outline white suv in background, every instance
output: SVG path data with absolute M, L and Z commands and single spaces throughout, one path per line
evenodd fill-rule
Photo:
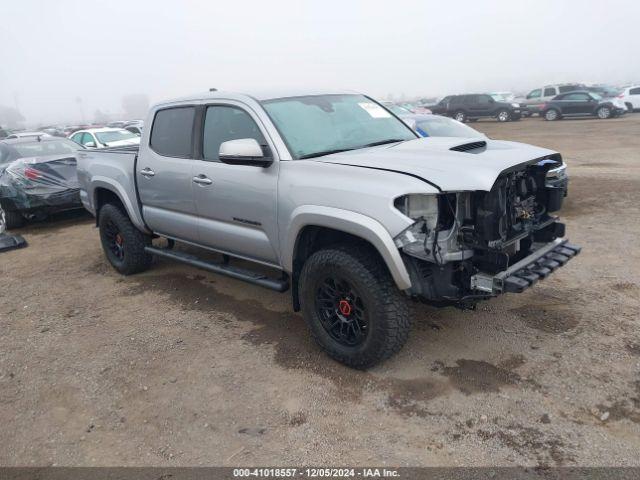
M 517 100 L 522 106 L 527 108 L 530 113 L 540 113 L 540 108 L 548 101 L 559 94 L 577 90 L 582 90 L 584 86 L 581 84 L 573 83 L 571 84 L 559 84 L 549 85 L 539 88 L 533 90 L 528 93 L 525 99 Z
M 624 87 L 618 97 L 622 99 L 629 112 L 640 109 L 640 85 L 633 86 Z
M 140 136 L 122 128 L 92 128 L 94 129 L 81 130 L 73 133 L 68 138 L 75 142 L 80 144 L 87 148 L 98 148 L 115 147 L 133 145 L 138 145 L 140 142 Z

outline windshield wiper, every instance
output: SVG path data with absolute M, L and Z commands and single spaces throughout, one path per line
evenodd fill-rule
M 404 139 L 387 139 L 380 141 L 374 142 L 364 145 L 358 147 L 341 149 L 335 149 L 317 152 L 300 156 L 299 159 L 305 159 L 318 157 L 359 149 L 400 142 L 404 141 Z
M 354 150 L 351 148 L 346 148 L 344 149 L 335 149 L 322 151 L 303 155 L 297 158 L 301 159 L 306 159 L 324 156 L 347 151 Z
M 358 148 L 364 148 L 378 146 L 392 143 L 396 143 L 404 141 L 406 139 L 389 139 L 385 140 L 374 142 L 364 145 Z

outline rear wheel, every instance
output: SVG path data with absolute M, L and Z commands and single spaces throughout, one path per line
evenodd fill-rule
M 111 265 L 120 273 L 126 275 L 142 272 L 150 266 L 153 257 L 143 249 L 151 243 L 151 237 L 138 230 L 131 222 L 129 218 L 117 205 L 107 204 L 100 209 L 99 222 L 100 236 L 103 249 Z
M 300 276 L 300 297 L 303 314 L 314 339 L 329 356 L 350 367 L 364 369 L 372 366 L 388 358 L 398 351 L 406 342 L 410 328 L 410 320 L 407 302 L 396 286 L 386 268 L 375 253 L 353 247 L 337 247 L 316 252 L 306 261 Z
M 506 122 L 510 120 L 510 114 L 508 110 L 500 110 L 497 115 L 496 117 L 499 122 Z
M 458 121 L 464 123 L 467 119 L 466 113 L 463 111 L 458 111 L 454 113 L 453 118 Z
M 595 114 L 601 119 L 607 119 L 611 117 L 612 115 L 612 109 L 606 106 L 602 106 L 603 107 L 599 107 Z
M 545 120 L 549 121 L 553 121 L 557 120 L 561 117 L 560 116 L 558 111 L 554 109 L 550 109 L 545 112 L 544 111 L 544 116 Z

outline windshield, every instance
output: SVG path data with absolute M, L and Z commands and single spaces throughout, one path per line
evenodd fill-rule
M 480 132 L 455 120 L 445 117 L 435 115 L 426 119 L 421 119 L 416 122 L 416 130 L 422 137 L 455 137 L 474 138 L 479 137 L 484 138 L 484 135 Z
M 591 96 L 596 100 L 602 100 L 603 97 L 599 94 L 594 92 L 590 92 Z
M 102 132 L 94 132 L 99 142 L 104 144 L 107 143 L 125 140 L 134 139 L 139 139 L 138 135 L 123 129 L 124 130 L 118 130 Z
M 298 159 L 324 155 L 340 151 L 351 150 L 382 143 L 415 139 L 415 134 L 403 123 L 378 104 L 363 95 L 329 95 L 282 98 L 263 102 L 264 107 L 285 141 L 293 157 Z
M 59 140 L 19 143 L 13 144 L 12 147 L 19 153 L 20 158 L 40 156 L 53 155 L 76 154 L 74 153 L 83 148 L 73 141 L 65 139 L 59 139 Z
M 502 102 L 509 102 L 513 99 L 513 95 L 512 94 L 504 93 L 491 93 L 490 95 L 495 101 Z
M 395 104 L 385 104 L 385 107 L 395 114 L 399 116 L 404 115 L 409 115 L 413 113 L 409 110 L 405 108 Z

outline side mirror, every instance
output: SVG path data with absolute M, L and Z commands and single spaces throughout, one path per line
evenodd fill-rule
M 221 143 L 219 151 L 219 158 L 221 162 L 229 164 L 267 167 L 273 163 L 273 159 L 268 152 L 264 152 L 260 144 L 254 138 L 246 138 L 242 139 L 231 140 Z
M 96 148 L 96 143 L 92 141 L 88 142 L 83 145 L 88 148 Z

